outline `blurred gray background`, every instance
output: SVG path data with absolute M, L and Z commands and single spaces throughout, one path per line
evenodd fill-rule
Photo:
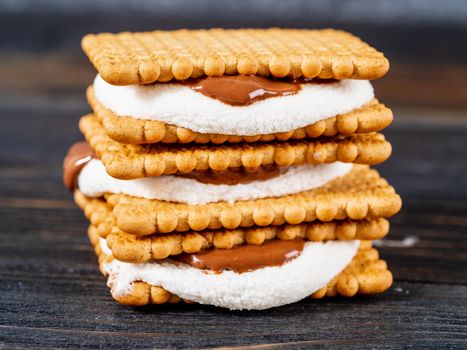
M 391 63 L 391 70 L 387 77 L 375 83 L 378 97 L 404 115 L 404 109 L 410 108 L 412 116 L 420 114 L 412 109 L 431 107 L 450 110 L 449 115 L 457 116 L 467 108 L 467 91 L 465 82 L 467 78 L 467 0 L 432 1 L 428 0 L 389 1 L 355 0 L 321 0 L 317 1 L 295 0 L 218 1 L 208 0 L 137 0 L 133 1 L 115 0 L 98 1 L 94 0 L 0 0 L 0 95 L 4 103 L 14 103 L 26 95 L 39 103 L 41 98 L 62 98 L 56 103 L 84 103 L 83 89 L 95 73 L 80 48 L 80 38 L 87 33 L 107 31 L 114 32 L 127 30 L 136 31 L 159 29 L 223 27 L 268 27 L 273 26 L 307 28 L 334 27 L 351 31 L 385 53 Z

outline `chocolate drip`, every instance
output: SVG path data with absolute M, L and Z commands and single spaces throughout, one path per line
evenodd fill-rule
M 220 100 L 221 102 L 235 106 L 245 106 L 253 103 L 257 101 L 273 97 L 291 95 L 296 93 L 301 90 L 300 83 L 270 79 L 258 76 L 252 76 L 237 75 L 233 76 L 209 77 L 199 79 L 192 79 L 183 83 L 194 90 L 212 98 Z
M 299 238 L 291 240 L 278 240 L 274 239 L 266 242 L 261 246 L 251 245 L 247 244 L 229 249 L 215 249 L 203 251 L 195 254 L 183 254 L 173 257 L 172 259 L 188 264 L 199 269 L 208 270 L 219 273 L 225 270 L 230 270 L 238 273 L 242 273 L 255 270 L 263 267 L 280 266 L 289 261 L 299 256 L 303 250 L 305 241 L 302 239 Z
M 91 160 L 96 157 L 94 152 L 87 142 L 82 141 L 76 143 L 71 146 L 64 160 L 63 165 L 63 180 L 66 187 L 71 191 L 75 189 L 77 185 L 77 181 L 79 173 L 87 163 Z
M 184 174 L 175 174 L 176 176 L 193 179 L 204 184 L 223 185 L 229 185 L 246 184 L 255 181 L 264 181 L 276 177 L 285 173 L 290 167 L 273 165 L 269 165 L 250 170 L 243 168 L 228 169 L 223 171 L 215 171 L 211 170 L 201 171 L 194 171 Z

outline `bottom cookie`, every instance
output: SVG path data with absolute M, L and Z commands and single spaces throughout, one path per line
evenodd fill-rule
M 392 275 L 384 261 L 379 259 L 378 252 L 371 245 L 370 241 L 330 242 L 308 242 L 299 256 L 281 266 L 261 269 L 244 273 L 225 271 L 221 273 L 211 273 L 183 264 L 174 263 L 168 260 L 151 263 L 135 264 L 124 263 L 114 259 L 104 240 L 98 237 L 97 230 L 90 227 L 89 236 L 98 256 L 100 269 L 103 274 L 108 276 L 108 285 L 115 300 L 122 304 L 136 306 L 152 304 L 177 303 L 181 301 L 196 302 L 234 309 L 265 309 L 295 302 L 309 296 L 316 299 L 338 295 L 349 297 L 359 294 L 375 294 L 386 290 L 392 285 Z

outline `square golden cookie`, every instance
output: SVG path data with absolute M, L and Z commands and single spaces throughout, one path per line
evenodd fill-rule
M 115 225 L 124 232 L 138 236 L 176 232 L 215 230 L 222 228 L 233 230 L 239 228 L 274 226 L 280 226 L 286 224 L 295 225 L 312 222 L 316 220 L 324 222 L 347 219 L 356 220 L 386 218 L 395 214 L 401 209 L 401 200 L 386 180 L 380 177 L 377 171 L 362 165 L 356 165 L 350 173 L 335 179 L 323 186 L 312 190 L 280 197 L 234 202 L 236 203 L 219 202 L 200 205 L 191 205 L 146 199 L 119 194 L 106 194 L 108 209 L 89 210 L 90 220 L 97 225 L 102 222 L 108 225 Z M 106 210 L 112 210 L 114 221 L 108 222 Z M 99 202 L 94 198 L 93 203 Z
M 131 179 L 152 176 L 159 176 L 164 174 L 187 173 L 197 170 L 205 170 L 210 169 L 218 171 L 234 168 L 257 168 L 261 166 L 275 164 L 281 166 L 328 163 L 339 161 L 348 163 L 371 164 L 377 164 L 387 159 L 391 153 L 391 144 L 385 140 L 383 135 L 378 133 L 360 134 L 331 138 L 323 138 L 299 141 L 276 142 L 230 145 L 212 145 L 208 146 L 196 145 L 185 146 L 175 145 L 168 146 L 160 145 L 129 145 L 116 142 L 107 136 L 103 127 L 94 115 L 88 115 L 81 118 L 80 123 L 80 129 L 87 141 L 102 161 L 108 174 L 118 179 Z
M 74 195 L 75 201 L 83 210 L 86 216 L 91 222 L 90 230 L 95 230 L 101 238 L 105 238 L 108 246 L 112 252 L 113 257 L 121 261 L 138 263 L 165 258 L 183 253 L 197 253 L 203 250 L 215 248 L 220 249 L 230 249 L 236 246 L 245 244 L 260 245 L 271 239 L 288 240 L 299 238 L 316 242 L 331 240 L 373 240 L 382 238 L 389 232 L 389 222 L 383 218 L 368 220 L 342 220 L 327 222 L 315 222 L 303 224 L 262 227 L 240 228 L 232 230 L 224 229 L 199 231 L 199 232 L 192 231 L 159 235 L 154 235 L 138 237 L 124 232 L 115 225 L 111 209 L 103 198 L 95 199 L 87 198 L 77 190 Z
M 389 63 L 383 54 L 349 33 L 331 29 L 315 30 L 270 28 L 272 29 L 223 29 L 158 31 L 138 33 L 125 32 L 116 34 L 106 33 L 86 35 L 82 41 L 82 48 L 101 76 L 110 84 L 119 85 L 144 84 L 208 76 L 234 75 L 232 74 L 271 76 L 279 78 L 288 76 L 295 77 L 349 79 L 375 79 L 383 76 L 389 70 Z
M 378 219 L 353 221 L 349 220 L 334 221 L 326 223 L 316 222 L 304 224 L 246 228 L 231 230 L 222 229 L 216 230 L 208 230 L 197 232 L 192 231 L 181 233 L 176 233 L 161 235 L 152 235 L 139 237 L 126 233 L 114 226 L 106 238 L 107 245 L 112 252 L 113 257 L 123 262 L 141 263 L 165 258 L 183 253 L 192 254 L 208 249 L 230 249 L 245 244 L 260 245 L 271 239 L 290 240 L 297 238 L 313 241 L 344 240 L 369 240 L 382 239 L 389 231 L 389 222 L 383 218 Z
M 248 143 L 257 142 L 299 140 L 324 136 L 349 135 L 357 133 L 366 133 L 379 131 L 387 127 L 393 121 L 393 115 L 390 109 L 374 99 L 360 108 L 347 113 L 316 122 L 307 126 L 287 132 L 249 136 L 242 136 L 195 132 L 186 128 L 154 120 L 139 119 L 128 116 L 118 116 L 109 109 L 105 108 L 96 98 L 92 86 L 87 89 L 87 99 L 92 108 L 94 113 L 101 123 L 107 135 L 115 141 L 128 144 L 175 143 L 197 143 L 202 144 L 211 143 L 215 144 L 247 142 Z
M 357 294 L 374 294 L 383 292 L 389 288 L 392 284 L 393 278 L 391 272 L 387 269 L 387 265 L 384 260 L 380 260 L 377 250 L 371 247 L 371 242 L 367 241 L 361 241 L 360 248 L 355 256 L 347 267 L 324 287 L 312 294 L 311 298 L 317 299 L 339 295 L 347 297 L 351 297 Z M 179 303 L 182 299 L 159 286 L 154 286 L 142 281 L 134 282 L 130 291 L 124 295 L 114 292 L 112 278 L 109 278 L 108 282 L 113 298 L 118 302 L 125 305 L 136 306 L 141 306 L 149 304 Z M 99 267 L 102 273 L 106 275 L 104 265 L 112 262 L 114 258 L 106 253 L 101 249 L 99 237 L 95 229 L 89 228 L 88 233 L 91 242 L 98 257 Z M 184 302 L 191 303 L 188 299 Z

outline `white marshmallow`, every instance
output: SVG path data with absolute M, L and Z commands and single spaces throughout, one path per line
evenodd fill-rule
M 104 271 L 109 275 L 108 284 L 116 295 L 124 296 L 131 292 L 132 283 L 136 281 L 142 281 L 155 286 L 160 286 L 184 299 L 194 301 L 198 303 L 224 307 L 234 310 L 251 309 L 260 310 L 292 303 L 305 298 L 324 286 L 348 265 L 358 250 L 359 241 L 330 241 L 326 242 L 307 242 L 301 254 L 296 258 L 278 267 L 267 267 L 240 274 L 232 271 L 225 271 L 217 274 L 202 270 L 182 263 L 174 264 L 169 262 L 133 263 L 126 263 L 116 260 L 104 265 Z M 101 245 L 106 245 L 105 240 L 101 239 Z
M 344 80 L 330 84 L 302 84 L 299 92 L 293 95 L 269 98 L 246 106 L 232 106 L 194 91 L 189 87 L 179 84 L 163 83 L 146 85 L 115 86 L 106 82 L 98 75 L 94 82 L 94 90 L 95 96 L 99 102 L 119 116 L 127 116 L 140 119 L 155 120 L 182 127 L 201 133 L 213 133 L 233 135 L 252 135 L 291 131 L 360 107 L 371 100 L 374 96 L 373 88 L 369 81 L 359 80 Z
M 106 173 L 105 168 L 100 160 L 93 159 L 83 168 L 78 178 L 78 187 L 82 193 L 89 197 L 99 197 L 106 193 L 125 194 L 137 197 L 184 203 L 192 205 L 223 201 L 232 202 L 243 200 L 251 200 L 269 197 L 276 197 L 301 192 L 322 186 L 334 178 L 345 174 L 351 170 L 352 164 L 338 162 L 327 164 L 297 166 L 289 168 L 286 173 L 267 180 L 234 185 L 219 185 L 205 184 L 192 179 L 169 175 L 142 178 L 130 180 L 120 180 L 112 177 Z

